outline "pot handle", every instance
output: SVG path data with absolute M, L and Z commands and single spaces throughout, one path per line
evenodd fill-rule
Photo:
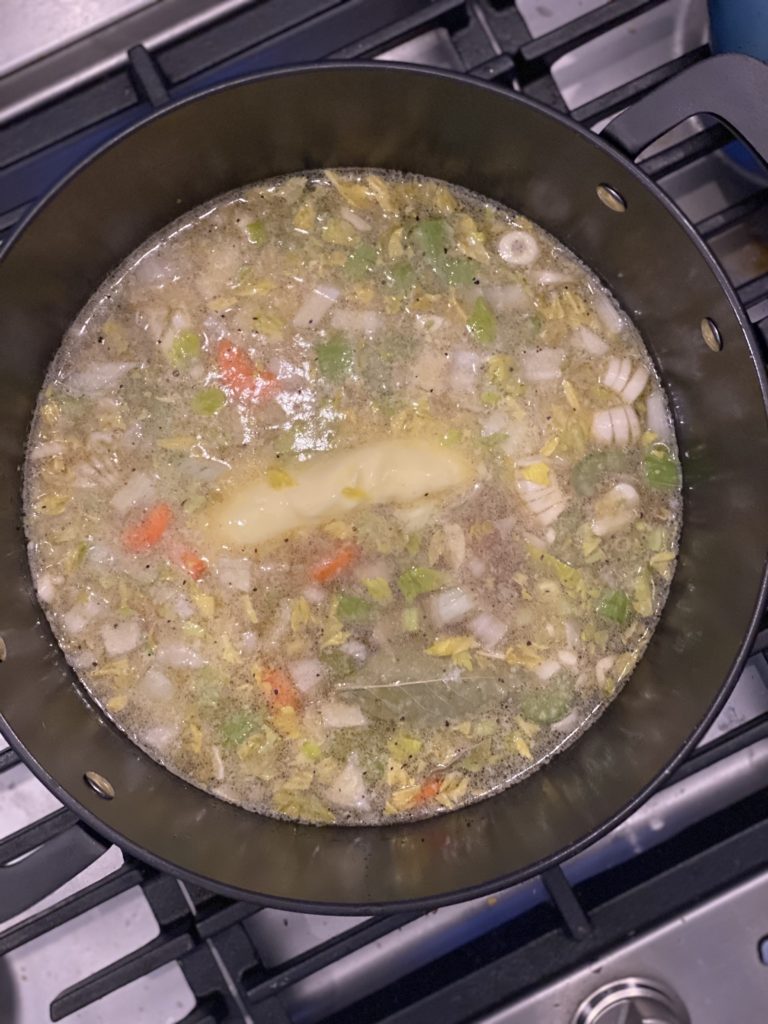
M 65 884 L 105 853 L 110 845 L 85 826 L 76 822 L 72 826 L 50 838 L 22 859 L 0 866 L 0 924 L 21 913 Z
M 768 64 L 743 54 L 723 54 L 708 58 L 687 68 L 662 84 L 614 118 L 600 134 L 632 159 L 663 134 L 691 116 L 698 114 L 710 114 L 722 122 L 752 148 L 762 161 L 768 164 Z

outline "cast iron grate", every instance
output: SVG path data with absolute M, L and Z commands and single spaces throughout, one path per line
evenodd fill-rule
M 514 87 L 560 110 L 567 109 L 551 71 L 555 62 L 601 34 L 629 23 L 666 0 L 615 0 L 535 40 L 512 0 L 261 0 L 151 54 L 141 45 L 130 50 L 122 67 L 0 128 L 0 244 L 40 197 L 90 151 L 167 101 L 257 69 L 322 58 L 370 58 L 427 32 L 440 32 L 445 64 L 501 85 Z M 768 839 L 768 796 L 762 791 L 692 827 L 621 867 L 573 888 L 559 868 L 542 877 L 549 900 L 324 1020 L 329 1024 L 408 1024 L 439 1019 L 444 1024 L 463 1024 L 607 950 L 631 930 L 638 931 L 761 868 Z M 180 1024 L 225 1024 L 252 1019 L 264 1024 L 294 1024 L 283 997 L 296 982 L 407 924 L 419 915 L 404 913 L 372 918 L 273 968 L 262 963 L 246 923 L 263 911 L 254 905 L 233 902 L 182 883 L 127 856 L 114 872 L 0 933 L 0 957 L 136 887 L 141 887 L 157 920 L 160 933 L 143 947 L 60 993 L 51 1005 L 51 1018 L 59 1021 L 167 963 L 179 963 L 197 1003 Z M 703 45 L 570 111 L 573 118 L 591 127 L 709 52 Z M 642 167 L 659 183 L 731 142 L 727 130 L 707 124 L 643 161 Z M 698 750 L 680 766 L 668 785 L 768 737 L 767 713 Z M 0 841 L 0 866 L 30 852 L 47 839 L 78 825 L 72 812 L 62 809 Z M 699 223 L 699 230 L 710 243 L 768 209 L 768 188 L 763 182 L 750 194 Z M 768 273 L 739 283 L 739 295 L 755 320 L 768 299 Z M 768 645 L 768 623 L 764 623 L 752 653 L 761 659 Z M 0 775 L 19 764 L 13 751 L 0 752 Z M 768 316 L 758 326 L 763 337 L 768 334 Z

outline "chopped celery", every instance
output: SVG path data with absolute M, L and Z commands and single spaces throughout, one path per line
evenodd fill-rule
M 547 681 L 546 685 L 533 687 L 525 693 L 520 702 L 520 712 L 526 720 L 542 725 L 552 724 L 564 718 L 573 704 L 574 696 L 571 686 L 562 678 L 556 677 Z
M 251 243 L 261 245 L 266 241 L 267 235 L 265 226 L 261 220 L 256 220 L 251 222 L 246 226 L 246 230 L 248 238 Z
M 192 398 L 192 405 L 193 411 L 205 415 L 212 415 L 219 411 L 226 403 L 226 396 L 221 389 L 213 386 L 210 386 L 199 389 Z
M 405 632 L 412 633 L 418 632 L 420 625 L 420 612 L 417 606 L 409 606 L 404 609 L 402 613 L 402 626 Z
M 475 279 L 476 269 L 471 260 L 459 257 L 455 258 L 446 257 L 434 267 L 449 286 L 466 286 L 472 284 Z
M 258 718 L 248 712 L 238 711 L 225 718 L 220 727 L 220 733 L 225 746 L 237 746 L 255 731 L 259 724 Z
M 387 580 L 380 577 L 368 578 L 362 581 L 371 598 L 378 604 L 384 606 L 391 604 L 393 597 L 391 589 Z
M 336 613 L 341 621 L 347 623 L 358 623 L 367 622 L 370 618 L 373 610 L 371 604 L 363 598 L 350 594 L 343 594 L 339 597 L 336 609 Z
M 411 291 L 415 283 L 415 272 L 409 263 L 404 260 L 400 260 L 393 263 L 387 268 L 386 273 L 387 280 L 390 287 L 393 291 L 399 294 L 405 294 Z
M 170 353 L 171 360 L 174 365 L 179 366 L 192 361 L 200 356 L 202 349 L 202 341 L 200 335 L 190 330 L 183 330 L 177 334 L 172 343 Z
M 321 653 L 320 659 L 328 668 L 332 676 L 340 678 L 348 676 L 354 672 L 357 664 L 354 658 L 337 648 L 329 648 Z
M 679 486 L 680 480 L 680 475 L 678 467 L 668 447 L 663 444 L 654 444 L 645 456 L 644 463 L 645 476 L 649 484 L 656 488 L 675 488 Z
M 322 749 L 321 745 L 311 740 L 306 740 L 301 747 L 301 752 L 311 760 L 318 760 L 322 755 Z
M 411 230 L 411 239 L 417 249 L 433 266 L 443 260 L 451 243 L 451 234 L 446 221 L 440 218 L 420 220 Z
M 603 617 L 623 626 L 629 622 L 631 614 L 631 604 L 628 595 L 623 591 L 618 590 L 605 593 L 598 606 L 598 611 Z
M 353 363 L 353 355 L 351 349 L 340 332 L 336 332 L 326 341 L 316 346 L 316 357 L 318 369 L 323 376 L 331 380 L 340 380 L 351 370 Z
M 372 272 L 375 266 L 377 259 L 377 251 L 371 243 L 363 242 L 351 253 L 346 262 L 346 270 L 349 276 L 354 280 L 361 280 Z
M 470 333 L 482 344 L 489 345 L 493 343 L 496 337 L 497 331 L 496 317 L 484 297 L 477 297 L 467 322 L 467 327 Z
M 627 459 L 624 453 L 612 451 L 593 452 L 580 460 L 573 468 L 571 474 L 571 480 L 574 488 L 579 495 L 586 497 L 593 495 L 598 488 L 603 485 L 609 475 L 627 471 Z

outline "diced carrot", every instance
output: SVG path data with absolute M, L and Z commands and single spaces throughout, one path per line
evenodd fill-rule
M 198 555 L 192 548 L 183 547 L 174 553 L 177 564 L 188 573 L 193 579 L 198 580 L 205 574 L 208 568 L 208 564 L 207 560 Z
M 130 551 L 137 553 L 154 547 L 162 539 L 172 520 L 172 511 L 169 505 L 161 503 L 148 510 L 144 517 L 136 524 L 123 532 L 122 539 L 124 546 Z
M 261 681 L 267 699 L 271 706 L 275 708 L 290 707 L 297 710 L 301 704 L 301 695 L 287 673 L 280 669 L 271 669 L 264 672 Z
M 427 802 L 435 798 L 439 793 L 442 787 L 442 779 L 437 777 L 431 777 L 423 783 L 414 801 L 414 805 L 419 805 Z
M 310 571 L 310 575 L 313 581 L 320 583 L 326 583 L 336 578 L 346 569 L 356 562 L 360 555 L 360 550 L 355 544 L 347 543 L 338 548 L 332 555 L 315 564 Z
M 244 400 L 258 401 L 270 397 L 278 387 L 276 376 L 267 370 L 258 371 L 251 358 L 245 350 L 227 340 L 221 340 L 217 352 L 217 362 L 222 386 L 232 394 Z

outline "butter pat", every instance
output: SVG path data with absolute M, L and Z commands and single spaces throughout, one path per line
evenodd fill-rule
M 202 530 L 213 544 L 241 547 L 254 546 L 282 537 L 299 528 L 319 525 L 341 516 L 362 505 L 389 504 L 405 505 L 451 489 L 467 487 L 473 479 L 472 467 L 465 457 L 456 451 L 427 441 L 399 439 L 376 442 L 345 450 L 319 455 L 290 470 L 294 485 L 276 490 L 264 479 L 235 481 L 226 489 L 223 500 L 211 504 L 205 512 Z

